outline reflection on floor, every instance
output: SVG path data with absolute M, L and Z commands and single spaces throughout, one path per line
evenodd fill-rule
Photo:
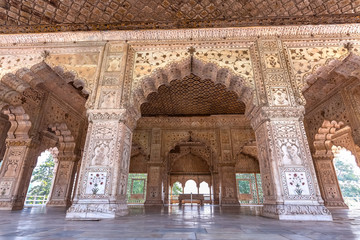
M 333 210 L 334 222 L 293 222 L 279 221 L 258 216 L 261 211 L 260 207 L 230 207 L 206 206 L 202 207 L 186 205 L 182 207 L 175 206 L 167 207 L 156 207 L 130 206 L 130 215 L 114 220 L 90 221 L 65 221 L 65 210 L 60 208 L 43 208 L 35 207 L 13 212 L 5 211 L 0 211 L 0 240 L 23 239 L 31 240 L 36 239 L 140 239 L 259 239 L 273 240 L 290 239 L 296 240 L 313 239 L 325 240 L 330 239 L 360 239 L 360 210 Z

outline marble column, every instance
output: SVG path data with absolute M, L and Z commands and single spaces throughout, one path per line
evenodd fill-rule
M 163 204 L 162 195 L 162 168 L 161 164 L 157 163 L 149 163 L 148 166 L 148 172 L 147 185 L 146 198 L 145 205 L 161 205 Z
M 157 128 L 153 128 L 151 136 L 151 149 L 150 160 L 148 164 L 147 188 L 145 205 L 163 205 L 162 194 L 162 189 L 163 169 L 161 159 L 161 130 Z
M 334 158 L 333 154 L 326 154 L 328 155 L 317 156 L 313 156 L 314 162 L 315 167 L 319 183 L 320 188 L 326 207 L 348 208 L 344 201 L 339 184 L 333 162 L 333 158 Z
M 238 200 L 238 196 L 237 192 L 236 183 L 235 164 L 231 163 L 222 163 L 219 168 L 221 172 L 220 177 L 221 175 L 221 201 L 220 201 L 222 206 L 236 206 L 240 205 Z
M 231 133 L 230 128 L 221 128 L 219 134 L 220 134 L 221 154 L 221 164 L 220 162 L 219 167 L 221 182 L 221 205 L 240 205 L 238 200 L 237 193 L 236 183 L 235 164 L 235 160 L 233 157 L 232 145 L 231 140 Z
M 255 132 L 261 173 L 264 198 L 263 216 L 285 220 L 302 220 L 331 221 L 332 217 L 330 212 L 325 206 L 320 194 L 314 167 L 309 148 L 303 122 L 304 107 L 300 106 L 294 107 L 259 107 L 254 111 L 251 124 Z
M 6 139 L 6 145 L 7 147 L 5 153 L 3 163 L 1 167 L 0 174 L 0 209 L 5 210 L 19 210 L 23 208 L 25 199 L 32 173 L 36 160 L 35 152 L 36 152 L 35 146 L 32 139 L 25 139 L 21 140 L 13 139 Z
M 66 219 L 95 219 L 112 218 L 128 214 L 126 199 L 130 157 L 132 138 L 132 133 L 136 122 L 132 116 L 126 109 L 115 109 L 113 110 L 88 110 L 89 120 L 89 124 L 79 178 L 79 183 L 76 190 L 76 194 L 72 205 L 67 212 Z
M 213 173 L 212 176 L 213 195 L 213 201 L 214 205 L 216 205 L 220 204 L 220 183 L 219 174 L 217 173 Z

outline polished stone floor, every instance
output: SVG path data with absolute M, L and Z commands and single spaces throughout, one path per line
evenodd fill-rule
M 339 210 L 333 211 L 334 222 L 297 222 L 281 221 L 264 218 L 258 215 L 260 211 L 260 207 L 237 207 L 221 208 L 217 206 L 185 206 L 181 207 L 175 206 L 159 208 L 138 206 L 130 206 L 130 215 L 114 220 L 90 221 L 65 221 L 65 210 L 61 208 L 43 208 L 39 207 L 27 208 L 21 211 L 0 211 L 0 240 L 23 239 L 33 240 L 42 239 L 46 240 L 59 239 L 166 239 L 225 239 L 284 240 L 289 239 L 294 240 L 317 239 L 321 240 L 336 239 L 360 239 L 360 210 Z

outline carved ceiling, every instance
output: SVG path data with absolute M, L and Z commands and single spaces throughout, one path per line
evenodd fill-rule
M 186 77 L 182 80 L 175 80 L 170 82 L 170 86 L 163 85 L 159 87 L 158 92 L 150 94 L 147 99 L 149 101 L 141 105 L 141 113 L 143 117 L 150 116 L 166 115 L 169 116 L 193 116 L 227 114 L 245 114 L 245 106 L 243 102 L 238 101 L 238 96 L 234 93 L 226 90 L 225 86 L 218 84 L 215 85 L 211 80 L 204 80 L 192 74 L 190 76 Z
M 268 0 L 264 1 L 254 0 L 203 0 L 199 1 L 193 0 L 184 0 L 180 1 L 168 0 L 79 0 L 75 1 L 65 0 L 0 0 L 0 33 L 39 32 L 74 31 L 129 29 L 163 29 L 209 27 L 227 27 L 279 25 L 321 24 L 352 23 L 359 22 L 360 1 L 331 0 L 280 0 L 276 1 Z

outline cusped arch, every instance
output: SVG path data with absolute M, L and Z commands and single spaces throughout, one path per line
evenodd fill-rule
M 198 142 L 200 143 L 198 145 L 190 146 L 183 146 L 180 144 L 176 145 L 173 149 L 175 149 L 178 145 L 181 150 L 181 148 L 185 148 L 185 150 L 184 151 L 180 151 L 179 155 L 178 155 L 174 158 L 173 158 L 171 163 L 172 165 L 179 159 L 189 154 L 190 153 L 205 160 L 210 167 L 211 163 L 211 159 L 213 155 L 210 147 L 209 147 L 203 143 Z M 205 151 L 196 151 L 196 148 L 204 148 Z M 194 149 L 195 146 L 195 151 Z
M 255 94 L 255 90 L 249 82 L 242 77 L 236 74 L 230 69 L 225 67 L 221 67 L 215 63 L 207 63 L 194 57 L 195 58 L 189 57 L 177 62 L 172 62 L 162 68 L 157 69 L 149 75 L 140 79 L 140 83 L 132 90 L 131 106 L 138 114 L 140 117 L 140 106 L 147 101 L 148 96 L 152 93 L 157 92 L 159 87 L 163 85 L 169 86 L 170 81 L 182 79 L 191 74 L 193 74 L 203 79 L 209 79 L 215 84 L 221 84 L 225 86 L 227 90 L 236 93 L 240 101 L 244 102 L 247 111 L 249 112 L 255 106 L 257 102 Z
M 201 138 L 195 136 L 195 137 L 191 136 L 187 136 L 185 137 L 181 137 L 175 140 L 164 149 L 165 154 L 164 159 L 163 157 L 165 163 L 166 162 L 168 158 L 169 153 L 173 150 L 178 146 L 185 146 L 192 147 L 190 146 L 197 147 L 203 147 L 207 149 L 210 156 L 208 157 L 203 155 L 203 154 L 198 157 L 204 158 L 210 167 L 211 166 L 216 167 L 216 163 L 218 162 L 218 158 L 215 149 L 212 148 L 211 142 Z M 186 155 L 186 153 L 181 155 L 180 156 Z
M 184 173 L 209 173 L 211 172 L 211 168 L 206 160 L 198 156 L 191 153 L 187 153 L 173 161 L 171 166 L 170 167 L 169 171 L 171 172 Z
M 0 106 L 1 110 L 2 110 L 10 106 L 17 106 L 21 105 L 22 101 L 22 95 L 24 91 L 30 88 L 36 88 L 40 84 L 45 83 L 49 79 L 51 79 L 51 74 L 55 74 L 65 81 L 66 83 L 71 84 L 86 98 L 91 94 L 91 91 L 88 89 L 87 82 L 83 79 L 78 78 L 76 72 L 65 72 L 59 65 L 53 68 L 44 62 L 39 63 L 34 65 L 30 68 L 22 68 L 16 71 L 16 73 L 8 73 L 1 78 L 0 85 Z
M 340 122 L 325 120 L 315 136 L 314 146 L 315 150 L 314 157 L 318 158 L 331 156 L 332 158 L 333 156 L 332 146 L 342 147 L 352 152 L 355 157 L 357 163 L 360 167 L 360 147 L 355 144 L 352 136 L 352 132 L 350 126 L 345 126 L 343 122 Z
M 54 133 L 56 137 L 57 135 L 58 141 L 58 148 L 60 155 L 67 157 L 67 156 L 72 158 L 75 153 L 75 149 L 76 145 L 75 140 L 71 132 L 68 128 L 66 124 L 67 123 L 56 123 L 54 124 L 50 124 L 48 128 L 48 131 Z

